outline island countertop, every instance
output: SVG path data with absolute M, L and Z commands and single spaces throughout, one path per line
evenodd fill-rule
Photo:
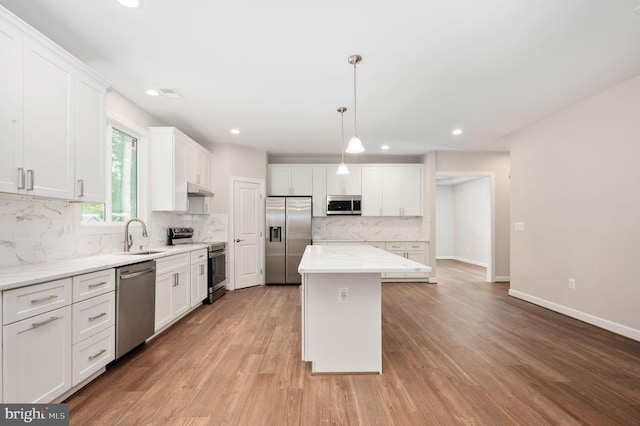
M 385 251 L 371 246 L 363 245 L 308 245 L 297 270 L 300 274 L 310 273 L 372 273 L 395 272 L 431 272 L 431 267 L 419 263 Z

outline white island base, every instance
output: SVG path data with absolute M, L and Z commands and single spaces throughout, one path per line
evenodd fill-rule
M 302 276 L 302 310 L 302 359 L 311 363 L 311 374 L 335 373 L 382 374 L 381 276 L 381 272 L 429 272 L 430 267 L 370 246 L 326 246 L 307 246 L 298 270 Z
M 323 274 L 303 274 L 302 293 L 304 310 L 303 319 L 303 360 L 312 362 L 312 373 L 382 373 L 381 302 L 381 273 L 342 274 L 337 272 Z M 339 300 L 343 290 L 348 292 L 347 301 Z

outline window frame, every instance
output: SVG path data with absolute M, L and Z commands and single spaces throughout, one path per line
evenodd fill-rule
M 148 203 L 148 132 L 146 128 L 141 127 L 127 119 L 109 111 L 107 113 L 105 130 L 104 134 L 107 163 L 106 167 L 105 202 L 105 218 L 110 211 L 110 205 L 107 209 L 107 204 L 111 202 L 111 188 L 112 184 L 111 173 L 112 166 L 111 161 L 112 146 L 111 143 L 111 129 L 115 128 L 137 139 L 137 218 L 141 219 L 147 223 L 149 218 Z M 124 232 L 125 222 L 82 222 L 81 213 L 81 203 L 78 203 L 77 214 L 80 233 L 115 233 Z

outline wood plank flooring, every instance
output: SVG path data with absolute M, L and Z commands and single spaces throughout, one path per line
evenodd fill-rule
M 453 261 L 438 261 L 439 284 L 383 283 L 383 375 L 309 375 L 310 367 L 300 360 L 300 311 L 298 286 L 263 286 L 231 292 L 214 304 L 201 307 L 69 399 L 71 425 L 121 425 L 146 424 L 189 425 L 433 425 L 437 424 L 508 425 L 586 424 L 591 425 L 640 425 L 640 343 L 508 296 L 508 284 L 484 283 L 485 269 Z

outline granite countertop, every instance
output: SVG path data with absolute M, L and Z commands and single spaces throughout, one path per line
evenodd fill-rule
M 431 267 L 416 262 L 368 245 L 311 245 L 306 247 L 304 254 L 298 268 L 298 273 L 363 273 L 402 272 L 431 272 Z
M 43 263 L 24 265 L 0 269 L 0 291 L 2 291 L 25 286 L 69 277 L 115 267 L 132 264 L 182 253 L 186 253 L 197 250 L 207 248 L 209 244 L 183 244 L 175 246 L 164 246 L 145 249 L 146 250 L 160 252 L 146 255 L 135 255 L 124 253 L 118 253 L 95 256 L 52 261 Z

